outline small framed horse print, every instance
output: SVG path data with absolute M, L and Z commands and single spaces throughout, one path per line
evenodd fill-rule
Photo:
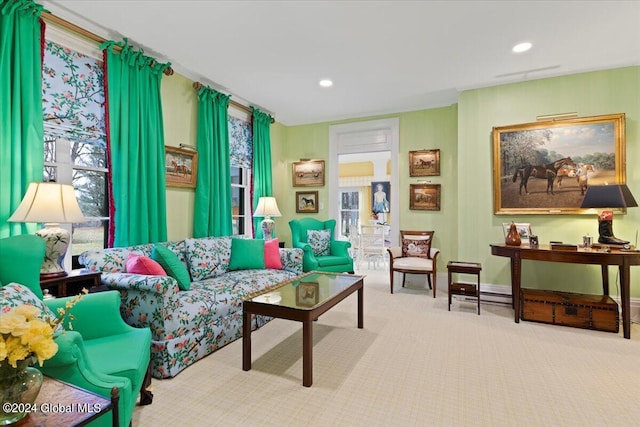
M 318 191 L 297 191 L 296 194 L 296 213 L 318 213 Z
M 588 213 L 587 209 L 580 209 L 587 185 L 624 184 L 626 179 L 625 162 L 625 113 L 608 115 L 545 121 L 498 127 L 493 127 L 494 214 L 575 214 Z
M 197 151 L 168 146 L 165 146 L 165 178 L 167 186 L 194 188 L 196 187 L 197 167 L 198 155 Z
M 440 176 L 440 149 L 435 149 L 431 150 L 427 150 L 409 151 L 409 163 L 410 177 L 431 176 Z

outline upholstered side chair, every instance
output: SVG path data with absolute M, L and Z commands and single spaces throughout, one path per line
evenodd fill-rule
M 402 286 L 405 287 L 405 274 L 423 274 L 427 276 L 427 281 L 430 289 L 433 289 L 433 297 L 436 298 L 436 282 L 437 258 L 440 250 L 432 246 L 434 231 L 415 231 L 401 230 L 401 246 L 387 249 L 389 256 L 390 288 L 392 295 L 394 291 L 394 273 L 398 272 L 403 274 Z
M 351 246 L 351 242 L 344 240 L 334 240 L 334 233 L 336 220 L 330 220 L 322 221 L 312 218 L 304 218 L 299 220 L 291 220 L 289 223 L 292 235 L 292 247 L 303 249 L 303 271 L 321 271 L 339 273 L 345 272 L 350 273 L 354 273 L 354 264 L 353 259 L 350 255 L 348 250 Z M 316 238 L 312 236 L 320 236 Z

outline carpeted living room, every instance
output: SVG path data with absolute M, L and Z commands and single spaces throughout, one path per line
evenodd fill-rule
M 0 425 L 168 426 L 173 425 L 314 426 L 425 425 L 444 426 L 635 425 L 640 413 L 632 398 L 640 380 L 640 305 L 638 241 L 640 170 L 633 166 L 640 153 L 640 1 L 420 1 L 0 0 L 0 150 L 4 166 L 0 171 Z

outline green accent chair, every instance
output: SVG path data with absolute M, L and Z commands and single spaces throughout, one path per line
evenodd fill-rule
M 318 271 L 341 273 L 343 272 L 354 273 L 354 262 L 348 251 L 351 246 L 351 242 L 334 239 L 334 232 L 336 224 L 336 220 L 319 221 L 313 218 L 306 218 L 299 220 L 291 220 L 289 223 L 292 235 L 292 247 L 303 249 L 303 272 Z M 325 256 L 315 256 L 308 242 L 307 235 L 307 230 L 330 230 L 330 254 Z
M 139 391 L 141 404 L 150 404 L 153 396 L 147 389 L 151 381 L 150 364 L 151 333 L 148 328 L 134 328 L 125 323 L 120 313 L 120 294 L 116 291 L 86 294 L 70 311 L 75 318 L 72 322 L 73 330 L 68 330 L 54 339 L 59 347 L 55 357 L 45 361 L 43 367 L 37 367 L 47 376 L 72 384 L 110 399 L 112 390 L 115 386 L 119 393 L 118 415 L 120 426 L 130 426 Z M 39 279 L 40 267 L 44 258 L 45 244 L 40 237 L 32 235 L 23 235 L 0 239 L 0 286 L 15 282 L 29 287 L 37 297 L 42 298 Z M 43 300 L 54 313 L 73 297 Z M 88 425 L 94 426 L 112 426 L 112 417 L 104 415 Z

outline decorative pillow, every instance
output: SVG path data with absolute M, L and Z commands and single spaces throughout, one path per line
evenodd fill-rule
M 331 230 L 307 230 L 307 242 L 311 245 L 314 256 L 325 256 L 330 255 L 330 238 Z
M 42 320 L 53 319 L 57 317 L 49 307 L 45 305 L 43 301 L 38 298 L 28 287 L 17 283 L 9 283 L 0 289 L 0 314 L 8 312 L 11 308 L 23 305 L 30 305 L 36 307 L 41 311 L 41 315 L 39 316 Z M 56 331 L 61 331 L 63 327 L 59 324 Z
M 131 273 L 147 275 L 167 276 L 166 272 L 159 263 L 148 257 L 132 254 L 130 254 L 126 262 L 126 272 Z
M 179 259 L 177 255 L 167 248 L 159 244 L 155 244 L 152 249 L 151 258 L 159 263 L 169 276 L 173 277 L 177 280 L 179 288 L 182 290 L 190 290 L 190 278 L 189 273 L 184 265 Z
M 257 269 L 265 269 L 265 248 L 263 240 L 251 239 L 241 239 L 233 238 L 231 245 L 231 255 L 228 270 L 234 270 Z
M 209 238 L 191 238 L 185 239 L 186 253 L 191 276 L 194 281 L 200 281 L 221 275 L 227 272 L 231 251 L 231 237 L 211 237 Z
M 415 236 L 411 237 L 405 236 L 402 240 L 402 252 L 404 256 L 415 257 L 430 258 L 430 250 L 432 241 L 430 236 Z
M 282 262 L 280 256 L 279 246 L 279 242 L 277 238 L 264 242 L 264 258 L 265 268 L 270 269 L 282 269 Z

